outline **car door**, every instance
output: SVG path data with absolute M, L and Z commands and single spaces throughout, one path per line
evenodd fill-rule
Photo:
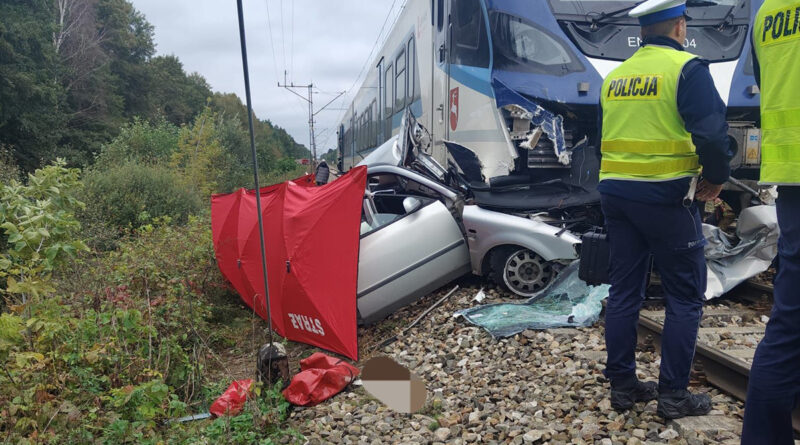
M 469 251 L 462 233 L 451 212 L 441 201 L 416 195 L 412 198 L 419 200 L 419 205 L 407 212 L 402 202 L 411 196 L 391 190 L 384 193 L 369 194 L 365 199 L 365 220 L 362 224 L 359 260 L 357 302 L 360 318 L 366 325 L 384 318 L 399 308 L 409 304 L 450 281 L 470 271 Z

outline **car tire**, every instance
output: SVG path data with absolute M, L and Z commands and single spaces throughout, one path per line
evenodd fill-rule
M 492 251 L 490 256 L 491 278 L 496 283 L 518 297 L 529 298 L 536 296 L 550 284 L 556 275 L 556 269 L 552 263 L 545 260 L 539 255 L 529 249 L 517 246 L 507 246 Z

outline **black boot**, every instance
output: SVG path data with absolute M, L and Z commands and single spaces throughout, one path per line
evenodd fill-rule
M 611 407 L 618 411 L 623 411 L 631 408 L 637 402 L 645 402 L 656 399 L 658 395 L 657 382 L 642 382 L 637 379 L 633 384 L 622 387 L 615 387 L 612 383 L 611 396 Z
M 661 417 L 667 419 L 672 419 L 681 418 L 687 416 L 696 416 L 705 415 L 709 413 L 711 409 L 711 398 L 706 394 L 693 394 L 687 390 L 677 390 L 679 391 L 659 392 L 658 399 L 657 414 Z

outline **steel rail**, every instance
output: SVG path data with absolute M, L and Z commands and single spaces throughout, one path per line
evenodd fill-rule
M 740 400 L 745 401 L 750 370 L 750 364 L 740 358 L 727 354 L 724 350 L 713 347 L 704 342 L 698 341 L 696 346 L 695 361 L 702 365 L 707 381 L 718 388 Z M 663 323 L 646 315 L 639 315 L 639 339 L 645 338 L 648 334 L 652 336 L 660 351 Z M 761 292 L 772 292 L 772 286 L 750 281 L 746 285 Z M 793 412 L 793 426 L 796 432 L 800 433 L 800 407 Z

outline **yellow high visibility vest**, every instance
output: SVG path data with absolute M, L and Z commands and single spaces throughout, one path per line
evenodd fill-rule
M 754 21 L 753 32 L 753 43 L 760 67 L 762 144 L 761 161 L 761 182 L 767 184 L 800 184 L 800 0 L 766 0 L 760 8 Z
M 603 114 L 601 147 L 602 155 L 600 179 L 618 179 L 648 181 L 662 181 L 698 175 L 700 168 L 691 135 L 686 129 L 677 107 L 677 87 L 682 70 L 686 63 L 697 56 L 665 46 L 648 45 L 641 48 L 606 77 L 601 92 L 601 103 Z

